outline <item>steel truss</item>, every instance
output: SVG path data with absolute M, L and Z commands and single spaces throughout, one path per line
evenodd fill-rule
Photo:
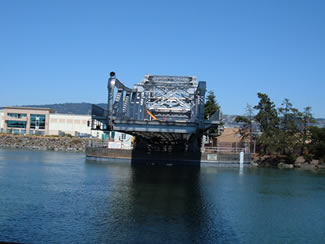
M 204 121 L 204 104 L 206 88 L 206 82 L 202 81 L 198 82 L 196 77 L 192 76 L 173 76 L 145 75 L 144 79 L 139 83 L 135 85 L 132 89 L 127 87 L 117 79 L 115 73 L 111 72 L 108 81 L 108 105 L 106 110 L 93 105 L 92 112 L 92 129 L 97 129 L 105 131 L 114 130 L 131 134 L 137 136 L 137 141 L 141 140 L 145 140 L 147 144 L 186 145 L 183 147 L 190 148 L 192 146 L 187 143 L 200 145 L 202 133 L 212 127 L 220 127 L 221 119 L 219 110 L 213 117 L 214 120 Z

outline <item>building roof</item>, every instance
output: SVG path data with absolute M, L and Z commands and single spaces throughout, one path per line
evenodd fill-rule
M 55 110 L 50 108 L 34 107 L 24 107 L 15 106 L 11 107 L 3 107 L 3 109 L 10 109 L 25 110 L 36 110 L 45 111 L 49 111 L 51 113 L 55 113 Z
M 75 116 L 89 118 L 91 117 L 91 115 L 79 114 L 71 114 L 57 113 L 53 113 L 50 115 L 54 117 L 56 116 L 61 117 L 59 116 L 70 117 L 68 116 L 73 117 L 77 117 Z

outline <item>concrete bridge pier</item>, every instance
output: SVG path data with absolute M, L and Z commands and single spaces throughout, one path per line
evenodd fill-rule
M 201 152 L 202 138 L 202 134 L 192 134 L 189 139 L 188 144 L 188 151 L 191 152 Z

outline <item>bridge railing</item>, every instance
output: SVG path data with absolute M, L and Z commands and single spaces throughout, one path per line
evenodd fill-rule
M 250 153 L 250 148 L 248 147 L 204 147 L 203 149 L 202 147 L 202 152 L 207 153 L 216 153 L 220 152 L 225 153 L 238 153 L 242 152 L 246 153 Z

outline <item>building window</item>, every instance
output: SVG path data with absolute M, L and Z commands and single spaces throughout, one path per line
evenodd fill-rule
M 45 129 L 45 115 L 33 114 L 31 114 L 30 123 L 30 128 L 33 129 Z
M 7 123 L 7 127 L 10 128 L 26 128 L 26 121 L 17 121 L 9 120 Z
M 17 118 L 26 118 L 27 116 L 27 114 L 19 113 L 8 113 L 8 115 L 7 113 L 8 117 Z
M 112 130 L 109 134 L 109 139 L 113 139 L 114 141 L 115 137 L 115 132 L 113 131 Z

